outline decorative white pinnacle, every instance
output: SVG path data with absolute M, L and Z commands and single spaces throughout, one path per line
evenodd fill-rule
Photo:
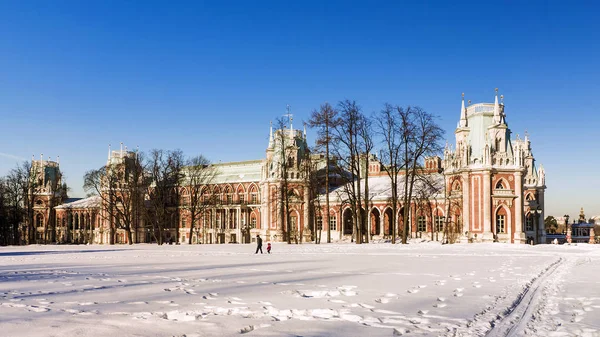
M 461 115 L 459 125 L 461 127 L 465 127 L 467 126 L 466 111 L 464 100 L 464 93 L 462 93 L 461 113 Z
M 495 95 L 494 112 L 494 121 L 496 124 L 500 124 L 501 120 L 500 111 L 498 100 L 498 88 L 495 89 L 496 93 Z

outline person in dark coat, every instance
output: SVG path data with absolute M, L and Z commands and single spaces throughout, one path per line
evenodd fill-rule
M 262 247 L 262 238 L 261 240 L 260 235 L 257 235 L 257 248 L 255 254 L 257 254 L 260 249 L 261 254 L 263 254 Z

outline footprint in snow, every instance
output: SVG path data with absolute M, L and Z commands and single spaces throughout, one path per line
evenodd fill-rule
M 385 304 L 385 303 L 389 303 L 389 299 L 387 298 L 379 298 L 375 300 L 375 302 Z M 410 290 L 409 291 L 410 293 Z
M 327 301 L 334 303 L 343 304 L 347 302 L 343 300 L 334 299 L 330 299 Z
M 33 306 L 29 306 L 28 305 L 27 310 L 35 312 L 45 312 L 50 311 L 50 309 L 45 307 Z
M 419 292 L 419 289 L 410 289 L 406 291 L 409 293 L 415 293 Z
M 442 308 L 447 306 L 447 304 L 445 303 L 436 303 L 438 304 L 434 304 L 433 307 Z

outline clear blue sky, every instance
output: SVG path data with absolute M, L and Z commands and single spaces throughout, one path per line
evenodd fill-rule
M 59 157 L 73 196 L 83 196 L 82 178 L 85 171 L 104 165 L 109 143 L 118 148 L 119 141 L 147 152 L 151 148 L 181 149 L 188 155 L 203 154 L 214 162 L 261 159 L 267 144 L 269 122 L 285 113 L 286 104 L 290 104 L 298 127 L 324 101 L 335 102 L 347 98 L 357 100 L 368 113 L 379 109 L 384 102 L 405 105 L 418 105 L 439 116 L 451 142 L 459 116 L 461 91 L 474 102 L 492 101 L 496 86 L 505 97 L 507 121 L 514 134 L 528 130 L 538 165 L 542 162 L 547 172 L 546 215 L 577 214 L 580 207 L 585 207 L 587 216 L 600 215 L 599 141 L 600 87 L 600 7 L 592 2 L 539 2 L 519 1 L 422 3 L 416 2 L 250 1 L 234 2 L 74 1 L 2 1 L 0 11 L 0 175 L 4 175 L 21 159 L 30 159 L 32 154 Z

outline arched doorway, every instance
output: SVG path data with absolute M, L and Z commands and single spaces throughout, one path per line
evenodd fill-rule
M 346 235 L 351 235 L 353 232 L 353 225 L 352 212 L 350 208 L 347 208 L 343 213 L 343 234 Z
M 371 229 L 370 233 L 373 235 L 380 235 L 381 226 L 380 225 L 380 213 L 378 209 L 377 208 L 373 208 L 373 209 L 370 216 L 370 224 Z
M 384 212 L 384 231 L 385 235 L 391 236 L 393 227 L 392 220 L 393 212 L 391 208 L 387 208 Z
M 398 236 L 402 236 L 403 231 L 406 229 L 407 231 L 407 237 L 410 237 L 411 230 L 410 225 L 410 215 L 406 225 L 405 226 L 404 215 L 404 207 L 403 207 L 398 210 L 397 219 L 397 227 L 398 225 L 397 232 Z

